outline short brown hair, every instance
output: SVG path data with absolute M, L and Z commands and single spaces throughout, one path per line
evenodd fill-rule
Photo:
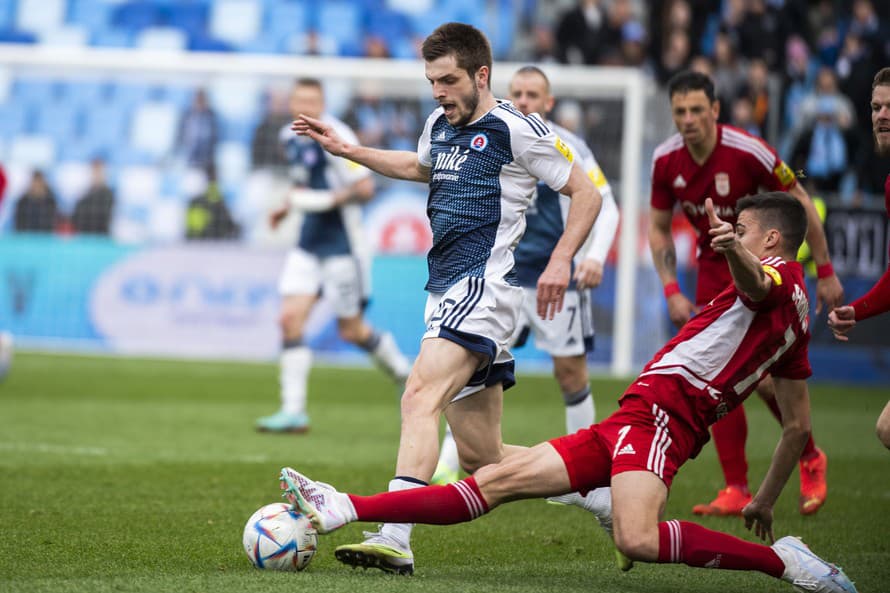
M 492 64 L 492 54 L 489 42 L 483 33 L 471 25 L 454 22 L 450 22 L 439 26 L 424 40 L 421 50 L 422 56 L 425 61 L 430 62 L 448 55 L 454 55 L 458 66 L 468 72 L 471 80 L 482 66 L 487 66 L 490 72 Z
M 801 202 L 786 192 L 768 192 L 742 198 L 736 203 L 736 214 L 749 209 L 757 212 L 760 223 L 766 229 L 777 229 L 783 237 L 783 246 L 787 253 L 796 254 L 804 240 L 807 232 L 808 223 L 805 209 Z
M 873 80 L 872 89 L 878 86 L 890 86 L 890 67 L 885 67 L 878 71 Z
M 323 86 L 321 81 L 319 79 L 310 77 L 303 77 L 297 78 L 294 82 L 294 87 L 314 87 L 320 90 L 323 90 Z

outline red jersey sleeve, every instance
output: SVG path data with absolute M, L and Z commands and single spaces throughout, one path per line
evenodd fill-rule
M 772 158 L 773 165 L 771 169 L 765 166 L 762 161 L 754 155 L 748 156 L 753 160 L 751 170 L 756 172 L 756 178 L 759 186 L 770 191 L 787 191 L 793 188 L 797 183 L 796 176 L 789 166 L 780 158 L 776 150 L 764 141 L 758 138 L 756 138 L 764 150 L 770 154 Z
M 7 180 L 4 169 L 0 164 L 0 204 L 2 204 L 4 196 L 7 183 Z
M 665 162 L 666 158 L 661 158 L 654 161 L 652 171 L 650 205 L 654 208 L 662 210 L 673 210 L 675 200 L 668 181 Z
M 890 267 L 882 276 L 870 290 L 866 294 L 852 302 L 851 305 L 855 311 L 855 317 L 856 321 L 861 321 L 880 314 L 890 311 Z

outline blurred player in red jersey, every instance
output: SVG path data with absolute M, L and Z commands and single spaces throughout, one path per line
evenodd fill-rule
M 843 302 L 843 290 L 830 264 L 827 244 L 818 214 L 807 193 L 797 182 L 794 174 L 771 146 L 739 129 L 717 123 L 720 106 L 716 99 L 713 81 L 707 75 L 687 70 L 678 74 L 668 83 L 672 114 L 678 132 L 656 148 L 653 155 L 649 242 L 655 266 L 663 285 L 671 321 L 680 328 L 732 281 L 726 262 L 710 245 L 704 200 L 711 197 L 717 216 L 734 223 L 736 201 L 761 190 L 787 191 L 801 202 L 806 210 L 809 227 L 807 237 L 818 271 L 816 312 L 820 313 L 823 302 L 830 308 Z M 745 449 L 747 425 L 744 409 L 740 407 L 712 427 L 713 438 L 724 474 L 726 486 L 711 503 L 694 506 L 693 513 L 705 515 L 739 515 L 751 498 L 748 485 Z M 698 274 L 695 304 L 682 293 L 678 285 L 675 246 L 671 231 L 673 209 L 678 203 L 698 234 Z M 827 459 L 810 438 L 804 450 L 800 463 L 801 482 L 799 508 L 802 514 L 815 513 L 824 502 L 827 491 L 825 475 Z M 775 389 L 768 375 L 756 389 L 780 423 L 780 410 L 775 401 Z
M 829 315 L 829 324 L 837 340 L 848 341 L 847 333 L 860 321 L 890 311 L 890 266 L 888 269 L 868 292 L 848 305 L 835 308 Z M 883 68 L 874 77 L 871 104 L 871 114 L 875 147 L 878 153 L 884 156 L 890 155 L 890 68 Z M 890 400 L 878 418 L 876 430 L 879 440 L 890 449 Z M 890 217 L 890 174 L 885 181 L 885 207 Z
M 476 519 L 504 502 L 578 491 L 583 493 L 612 484 L 610 517 L 617 548 L 633 560 L 661 563 L 682 563 L 695 567 L 758 571 L 813 591 L 849 593 L 857 591 L 841 569 L 818 558 L 796 537 L 784 537 L 773 543 L 772 508 L 807 442 L 810 426 L 810 408 L 806 379 L 811 373 L 808 357 L 808 304 L 802 266 L 793 259 L 806 234 L 807 218 L 802 203 L 782 191 L 739 199 L 736 224 L 719 219 L 709 198 L 705 203 L 711 248 L 727 259 L 732 281 L 658 352 L 620 399 L 620 409 L 598 425 L 519 451 L 457 483 L 365 496 L 346 494 L 285 467 L 280 474 L 285 495 L 303 511 L 320 533 L 328 533 L 354 521 L 393 521 L 417 523 L 448 524 Z M 768 372 L 772 374 L 784 420 L 782 434 L 759 492 L 743 510 L 746 526 L 773 546 L 759 545 L 685 521 L 662 521 L 670 484 L 680 465 L 697 454 L 708 439 L 708 426 L 740 405 Z

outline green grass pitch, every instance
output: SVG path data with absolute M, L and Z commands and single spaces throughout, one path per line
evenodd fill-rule
M 253 569 L 244 555 L 240 538 L 245 520 L 261 505 L 279 500 L 277 473 L 282 465 L 293 465 L 311 476 L 355 492 L 368 493 L 384 489 L 393 471 L 399 426 L 395 389 L 381 374 L 369 369 L 314 368 L 310 386 L 311 433 L 301 436 L 256 434 L 253 419 L 277 407 L 277 368 L 272 365 L 153 361 L 18 353 L 10 376 L 0 387 L 0 592 L 252 592 L 285 591 L 438 592 L 663 592 L 734 593 L 792 591 L 789 585 L 758 574 L 640 564 L 630 573 L 620 573 L 613 564 L 610 544 L 595 522 L 581 510 L 528 501 L 509 504 L 474 522 L 448 527 L 418 526 L 413 539 L 418 573 L 412 578 L 393 577 L 374 571 L 354 571 L 334 561 L 334 546 L 355 541 L 374 525 L 354 524 L 321 539 L 319 553 L 303 574 L 273 573 Z M 873 436 L 874 424 L 890 390 L 816 384 L 812 389 L 816 440 L 829 454 L 829 499 L 817 516 L 801 517 L 797 512 L 797 472 L 776 507 L 775 535 L 799 534 L 821 555 L 844 566 L 863 592 L 890 592 L 890 455 Z M 549 377 L 523 376 L 505 400 L 504 434 L 508 443 L 533 444 L 561 432 L 564 420 L 557 388 Z M 721 475 L 711 445 L 697 459 L 687 464 L 677 476 L 668 506 L 668 518 L 692 519 L 691 505 L 710 499 L 721 485 Z M 759 483 L 778 437 L 778 426 L 758 400 L 748 403 L 750 472 L 753 484 Z M 594 380 L 593 387 L 600 419 L 612 411 L 626 381 Z M 702 523 L 753 540 L 739 519 L 711 519 Z

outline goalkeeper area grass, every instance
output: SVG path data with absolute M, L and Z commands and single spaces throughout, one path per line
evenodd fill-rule
M 259 506 L 280 500 L 277 472 L 286 464 L 346 491 L 367 494 L 384 489 L 393 473 L 399 434 L 397 390 L 382 374 L 371 369 L 313 368 L 310 379 L 309 411 L 313 426 L 307 435 L 256 434 L 253 421 L 279 406 L 276 365 L 191 362 L 18 353 L 0 395 L 0 592 L 265 592 L 276 590 L 323 592 L 580 592 L 737 593 L 792 591 L 790 585 L 759 574 L 638 563 L 630 573 L 621 573 L 614 564 L 611 544 L 593 518 L 581 510 L 533 500 L 508 504 L 474 522 L 453 526 L 419 526 L 414 530 L 415 577 L 398 577 L 347 568 L 332 557 L 335 546 L 359 541 L 374 524 L 353 524 L 319 539 L 319 552 L 303 573 L 273 573 L 252 568 L 241 547 L 241 533 L 247 519 Z M 828 503 L 814 516 L 802 517 L 797 512 L 798 478 L 796 470 L 775 509 L 774 535 L 800 535 L 818 555 L 843 566 L 862 592 L 887 592 L 890 581 L 890 453 L 874 437 L 874 424 L 890 393 L 890 389 L 819 384 L 811 385 L 815 439 L 828 455 Z M 520 375 L 518 385 L 505 395 L 504 441 L 529 446 L 563 432 L 563 404 L 551 377 Z M 754 541 L 739 518 L 696 518 L 691 513 L 692 504 L 711 500 L 723 483 L 713 447 L 708 444 L 698 459 L 686 463 L 675 480 L 665 516 L 693 521 Z M 779 435 L 779 426 L 755 395 L 746 405 L 750 432 L 747 447 L 753 489 L 762 479 Z M 593 379 L 598 419 L 612 413 L 628 380 Z

